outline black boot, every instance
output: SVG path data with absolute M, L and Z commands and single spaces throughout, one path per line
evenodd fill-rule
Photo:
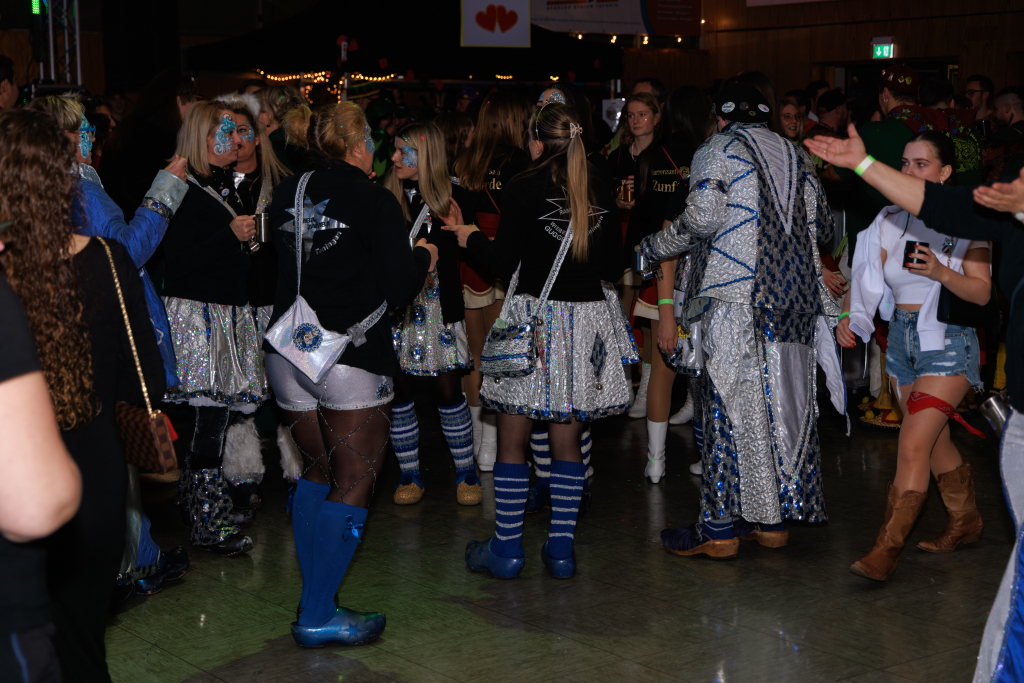
M 206 469 L 190 470 L 189 483 L 189 511 L 191 532 L 190 539 L 191 544 L 225 556 L 231 556 L 247 552 L 253 547 L 253 540 L 242 533 L 236 518 L 227 484 L 222 475 L 220 467 Z

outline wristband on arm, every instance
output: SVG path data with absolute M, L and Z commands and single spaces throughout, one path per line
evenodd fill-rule
M 658 303 L 659 307 L 661 305 L 673 305 L 673 299 L 666 298 L 664 299 L 659 299 L 657 303 Z
M 876 160 L 869 154 L 862 161 L 853 171 L 859 176 L 863 176 L 866 171 Z

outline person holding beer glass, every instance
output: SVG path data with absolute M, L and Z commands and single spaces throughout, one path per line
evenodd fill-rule
M 852 574 L 883 582 L 893 575 L 901 551 L 927 497 L 929 470 L 935 478 L 949 516 L 946 528 L 936 540 L 919 542 L 918 548 L 937 554 L 980 539 L 984 525 L 975 503 L 975 490 L 969 463 L 965 462 L 950 438 L 949 418 L 956 419 L 975 435 L 981 434 L 964 422 L 955 409 L 971 387 L 981 390 L 978 340 L 973 328 L 943 323 L 936 318 L 941 288 L 970 303 L 984 305 L 991 296 L 990 243 L 955 238 L 940 234 L 897 205 L 884 208 L 857 242 L 852 268 L 851 289 L 847 292 L 836 332 L 837 341 L 845 347 L 854 347 L 856 334 L 866 342 L 872 333 L 875 310 L 889 321 L 889 345 L 885 371 L 905 417 L 900 430 L 897 471 L 893 482 L 889 483 L 884 521 L 872 551 L 851 566 Z M 952 183 L 956 160 L 954 144 L 943 132 L 925 131 L 905 144 L 902 172 L 935 183 Z M 861 166 L 872 164 L 870 155 Z M 858 166 L 858 175 L 867 170 Z

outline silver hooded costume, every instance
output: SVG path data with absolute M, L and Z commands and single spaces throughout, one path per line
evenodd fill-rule
M 835 226 L 811 158 L 762 124 L 732 123 L 723 133 L 712 136 L 696 153 L 691 164 L 691 187 L 686 210 L 667 228 L 644 239 L 640 248 L 645 257 L 654 262 L 689 250 L 692 263 L 682 324 L 698 328 L 706 367 L 698 384 L 702 388 L 704 433 L 701 520 L 711 522 L 740 516 L 753 523 L 778 524 L 783 520 L 826 521 L 817 430 L 816 361 L 825 367 L 836 408 L 845 413 L 845 392 L 831 326 L 839 310 L 821 280 L 817 243 L 830 239 Z

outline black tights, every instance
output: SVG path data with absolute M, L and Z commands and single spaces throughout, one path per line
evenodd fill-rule
M 443 407 L 455 406 L 463 400 L 461 381 L 463 370 L 452 370 L 436 377 L 424 378 L 429 380 L 431 395 L 436 405 Z M 395 404 L 400 405 L 413 401 L 413 393 L 416 377 L 403 373 L 399 373 L 394 377 Z
M 523 415 L 511 415 L 500 413 L 497 416 L 498 440 L 497 461 L 510 464 L 525 464 L 530 450 L 530 435 L 533 425 L 533 419 Z M 551 457 L 555 460 L 582 463 L 581 437 L 585 424 L 574 419 L 568 423 L 548 422 L 548 435 Z
M 303 456 L 303 478 L 316 483 L 331 485 L 327 500 L 364 508 L 368 506 L 389 436 L 391 403 L 379 407 L 341 411 L 322 408 L 304 412 L 282 410 L 283 418 Z

